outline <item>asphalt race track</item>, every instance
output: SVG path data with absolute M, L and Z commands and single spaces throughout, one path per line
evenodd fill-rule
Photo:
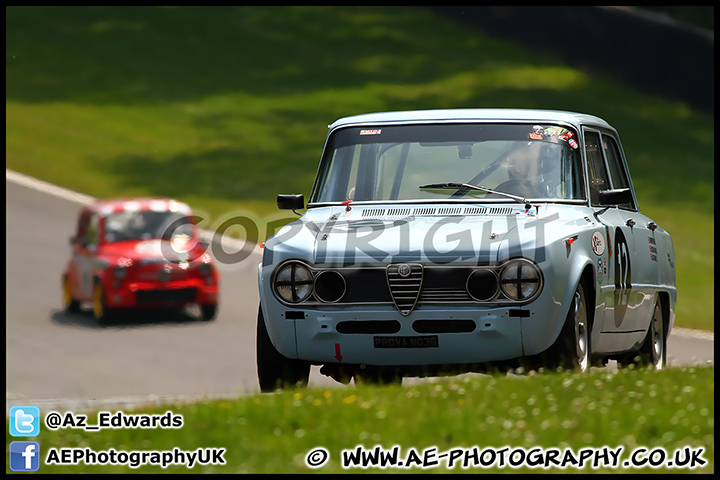
M 196 318 L 192 313 L 136 313 L 131 318 L 118 320 L 106 327 L 98 326 L 89 311 L 73 315 L 65 313 L 62 307 L 61 274 L 70 256 L 69 238 L 72 234 L 83 197 L 61 196 L 17 183 L 8 171 L 6 181 L 6 405 L 32 401 L 36 404 L 54 399 L 100 399 L 104 398 L 235 395 L 259 391 L 255 363 L 255 329 L 258 303 L 257 280 L 258 249 L 237 265 L 220 268 L 220 306 L 217 318 L 208 324 Z M 714 362 L 714 335 L 679 329 L 671 334 L 668 348 L 670 365 Z M 342 386 L 314 369 L 311 373 L 310 386 Z

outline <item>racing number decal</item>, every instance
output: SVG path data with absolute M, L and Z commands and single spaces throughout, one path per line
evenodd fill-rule
M 619 290 L 631 290 L 631 267 L 629 251 L 627 242 L 621 228 L 617 226 L 616 230 L 614 246 L 615 246 L 616 257 L 615 266 L 615 287 Z
M 615 251 L 615 290 L 614 294 L 615 300 L 614 316 L 615 320 L 615 326 L 618 327 L 624 319 L 627 311 L 629 296 L 631 288 L 631 264 L 628 244 L 621 228 L 617 227 L 615 233 L 614 249 Z

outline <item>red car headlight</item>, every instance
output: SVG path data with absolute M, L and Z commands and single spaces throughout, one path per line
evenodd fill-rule
M 113 276 L 117 279 L 121 280 L 126 278 L 128 273 L 127 268 L 123 266 L 116 266 L 113 270 Z
M 202 263 L 198 268 L 199 273 L 204 276 L 208 276 L 212 274 L 213 270 L 212 264 L 208 263 Z

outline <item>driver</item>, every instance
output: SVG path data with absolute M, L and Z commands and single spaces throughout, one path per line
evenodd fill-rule
M 538 142 L 528 142 L 527 145 L 517 149 L 508 154 L 507 165 L 508 179 L 517 181 L 526 180 L 530 180 L 538 177 L 538 159 L 542 143 Z
M 542 146 L 542 142 L 527 142 L 526 144 L 510 152 L 507 157 L 506 168 L 508 180 L 502 183 L 495 188 L 496 190 L 529 198 L 543 196 L 545 195 L 545 189 L 540 187 L 537 183 L 539 175 L 539 162 L 540 150 Z
M 531 142 L 512 152 L 508 156 L 507 165 L 508 181 L 497 187 L 501 191 L 503 186 L 515 190 L 506 193 L 514 193 L 529 197 L 545 197 L 552 196 L 559 180 L 558 173 L 560 153 L 555 149 L 562 149 L 559 144 L 535 141 Z

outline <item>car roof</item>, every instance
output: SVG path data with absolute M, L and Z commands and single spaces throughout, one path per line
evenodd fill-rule
M 327 127 L 331 130 L 338 127 L 357 124 L 419 123 L 449 122 L 522 121 L 542 123 L 549 122 L 565 122 L 578 128 L 583 125 L 590 125 L 602 127 L 614 130 L 606 121 L 596 116 L 575 112 L 556 110 L 530 109 L 513 109 L 486 108 L 469 109 L 443 109 L 371 113 L 345 117 L 337 120 Z
M 98 212 L 102 215 L 107 215 L 111 213 L 116 213 L 135 210 L 144 211 L 176 211 L 187 214 L 191 213 L 191 210 L 187 204 L 170 198 L 158 197 L 131 197 L 127 198 L 118 198 L 102 199 L 97 201 L 88 208 L 92 211 Z

